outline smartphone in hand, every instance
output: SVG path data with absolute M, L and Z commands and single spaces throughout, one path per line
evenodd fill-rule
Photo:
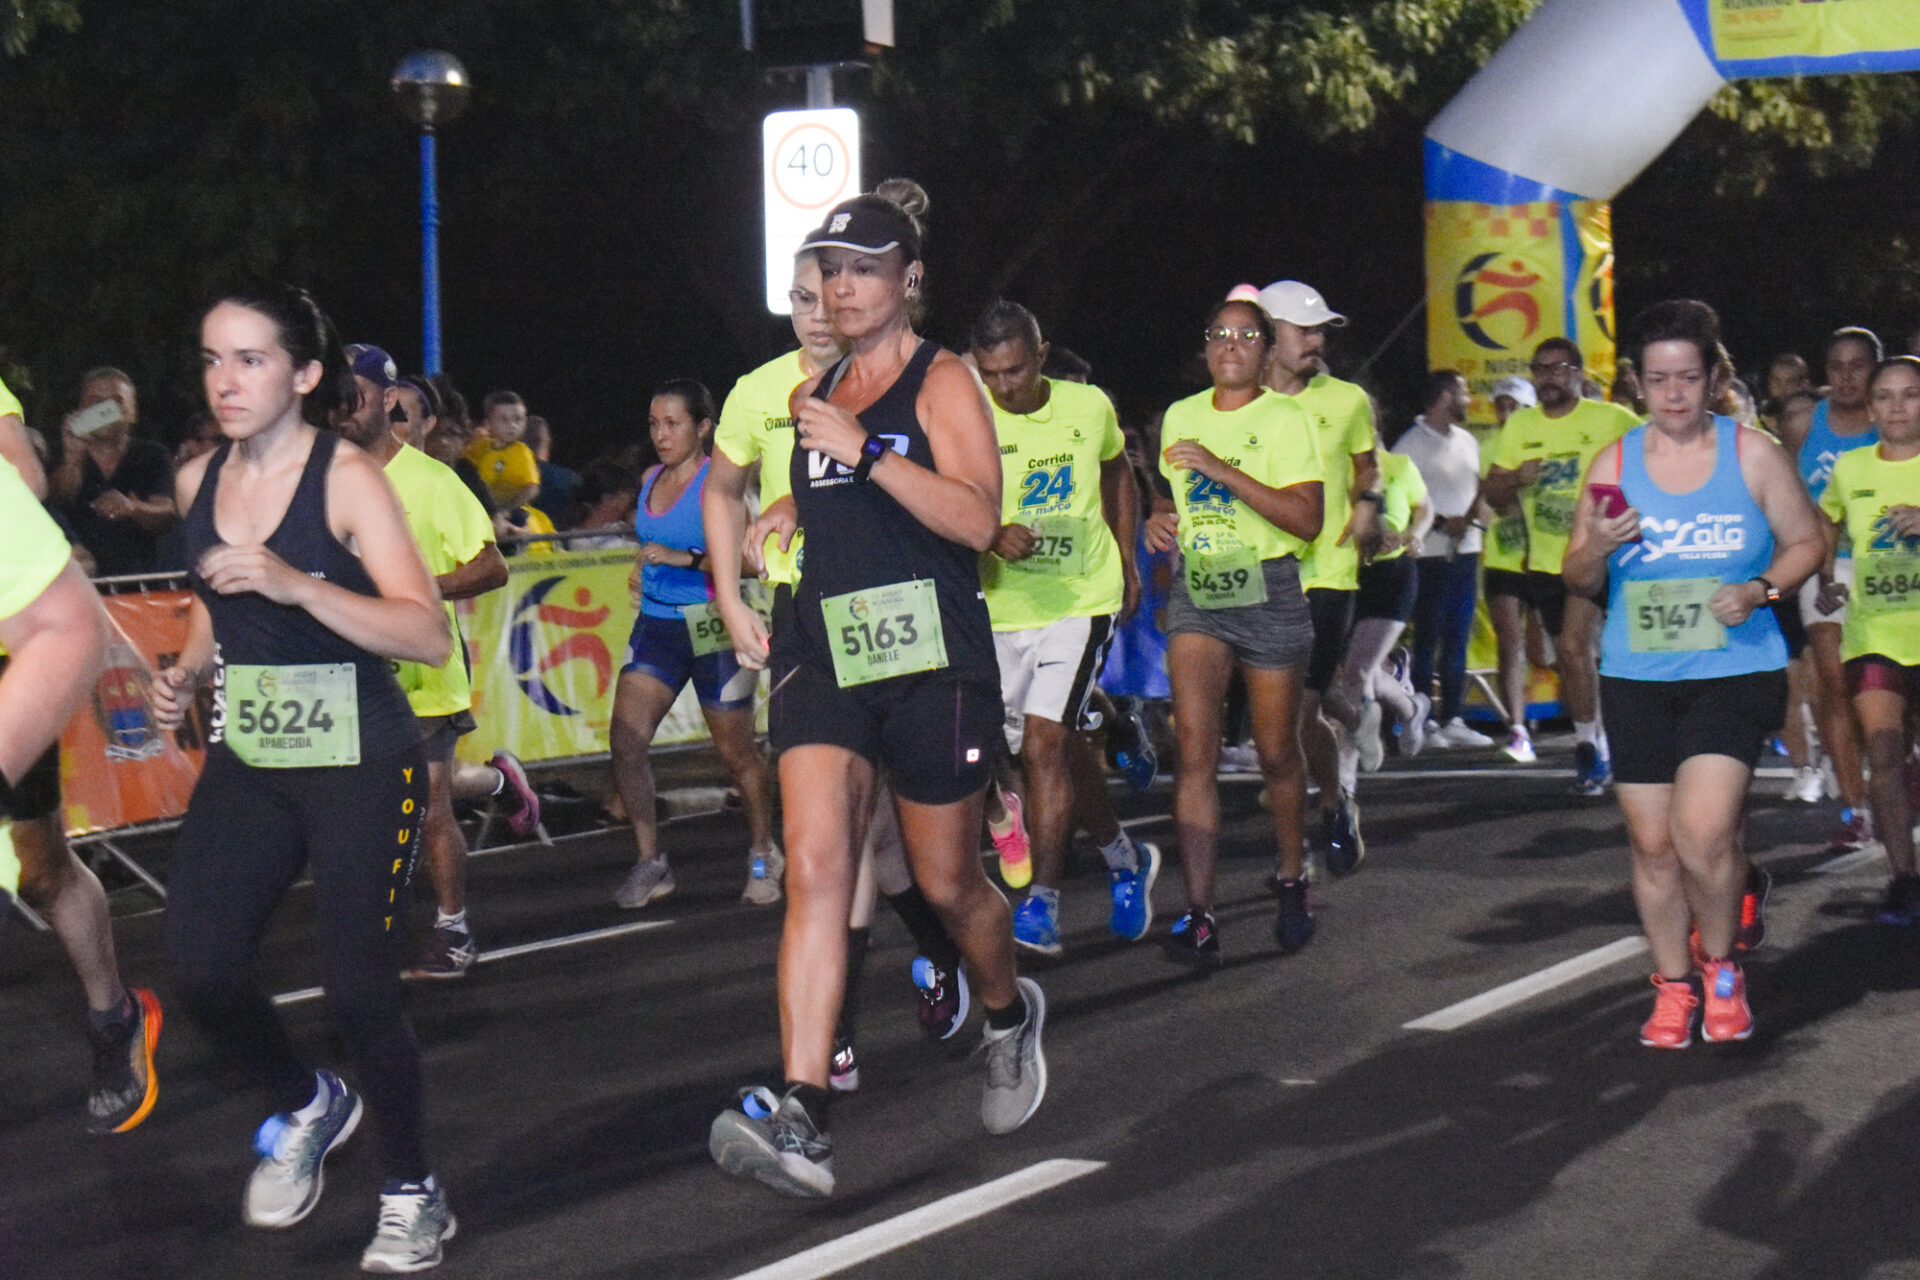
M 1619 484 L 1601 483 L 1592 483 L 1588 487 L 1596 502 L 1601 516 L 1607 519 L 1615 519 L 1627 512 L 1631 506 Z M 1637 542 L 1641 540 L 1642 534 L 1637 530 L 1629 541 Z
M 69 429 L 75 437 L 86 438 L 121 422 L 123 418 L 120 406 L 116 401 L 110 399 L 100 401 L 75 413 L 70 420 Z

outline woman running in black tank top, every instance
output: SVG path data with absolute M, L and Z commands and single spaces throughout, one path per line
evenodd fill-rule
M 427 777 L 417 727 L 387 659 L 441 664 L 451 649 L 443 608 L 393 491 L 375 461 L 316 425 L 355 400 L 354 382 L 329 322 L 304 292 L 286 289 L 228 296 L 202 319 L 203 363 L 208 402 L 229 442 L 180 470 L 176 492 L 196 595 L 183 654 L 152 686 L 158 724 L 179 726 L 201 683 L 210 689 L 207 762 L 176 842 L 167 919 L 168 942 L 182 999 L 208 1039 L 269 1093 L 273 1112 L 261 1127 L 243 1212 L 251 1226 L 283 1229 L 303 1219 L 319 1199 L 323 1158 L 358 1127 L 363 1103 L 335 1074 L 304 1065 L 250 969 L 267 918 L 305 865 L 312 868 L 320 974 L 334 1022 L 372 1107 L 386 1182 L 377 1231 L 361 1262 L 366 1271 L 412 1271 L 435 1265 L 455 1224 L 424 1155 L 418 1049 L 401 1009 L 399 913 L 413 860 Z
M 1008 1133 L 1032 1115 L 1045 1092 L 1044 1000 L 1036 983 L 1016 977 L 1009 906 L 986 879 L 977 851 L 990 744 L 1001 729 L 998 671 L 976 561 L 999 531 L 1001 470 L 990 412 L 981 385 L 957 357 L 917 338 L 908 316 L 923 273 L 918 222 L 901 205 L 879 193 L 844 202 L 806 242 L 821 262 L 825 304 L 852 354 L 825 378 L 801 385 L 792 398 L 796 436 L 791 475 L 804 545 L 792 625 L 774 634 L 771 730 L 779 761 L 788 862 L 788 903 L 779 974 L 785 1091 L 752 1090 L 712 1125 L 709 1149 L 722 1167 L 795 1195 L 822 1196 L 833 1190 L 832 1148 L 824 1131 L 835 1026 L 841 1005 L 857 859 L 879 767 L 887 770 L 913 875 L 961 951 L 974 991 L 987 1010 L 988 1080 L 981 1115 L 990 1132 Z

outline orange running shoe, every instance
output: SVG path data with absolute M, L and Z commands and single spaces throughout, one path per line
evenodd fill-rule
M 1006 815 L 1007 831 L 995 831 L 994 823 L 988 823 L 990 837 L 999 859 L 1001 877 L 1008 886 L 1015 889 L 1023 888 L 1031 883 L 1033 873 L 1029 837 L 1024 826 L 1022 801 L 1017 794 L 1003 789 L 999 793 Z
M 1731 960 L 1709 961 L 1703 970 L 1704 1007 L 1701 1025 L 1702 1039 L 1711 1042 L 1737 1041 L 1747 1039 L 1753 1032 L 1754 1023 L 1747 1000 L 1744 974 L 1738 964 Z
M 1651 980 L 1657 991 L 1654 1012 L 1641 1029 L 1640 1040 L 1643 1045 L 1669 1049 L 1683 1049 L 1691 1043 L 1694 1014 L 1700 1003 L 1692 978 L 1670 980 L 1655 972 Z

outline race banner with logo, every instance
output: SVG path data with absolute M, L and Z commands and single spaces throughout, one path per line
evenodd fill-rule
M 1775 75 L 1873 71 L 1886 72 L 1913 69 L 1920 46 L 1920 5 L 1910 0 L 1683 0 L 1683 6 L 1696 23 L 1705 16 L 1715 65 L 1730 78 Z
M 1467 379 L 1472 395 L 1468 426 L 1484 431 L 1494 423 L 1490 394 L 1493 383 L 1506 376 L 1528 377 L 1532 350 L 1548 336 L 1570 336 L 1581 346 L 1589 374 L 1610 386 L 1615 364 L 1610 207 L 1605 201 L 1545 201 L 1508 205 L 1438 199 L 1427 203 L 1428 347 L 1432 368 L 1457 368 Z
M 185 641 L 192 593 L 182 590 L 108 596 L 103 599 L 115 630 L 102 671 L 86 702 L 67 727 L 61 738 L 62 795 L 68 832 L 81 835 L 177 817 L 184 812 L 205 758 L 202 730 L 211 707 L 208 690 L 178 730 L 164 735 L 153 726 L 148 694 L 153 671 L 172 665 Z

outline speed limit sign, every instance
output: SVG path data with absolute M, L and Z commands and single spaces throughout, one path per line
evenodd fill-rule
M 819 225 L 833 205 L 860 193 L 858 113 L 848 107 L 770 113 L 763 121 L 763 178 L 765 206 L 767 304 L 770 311 L 783 316 L 791 312 L 788 294 L 792 279 L 793 255 L 808 232 Z

